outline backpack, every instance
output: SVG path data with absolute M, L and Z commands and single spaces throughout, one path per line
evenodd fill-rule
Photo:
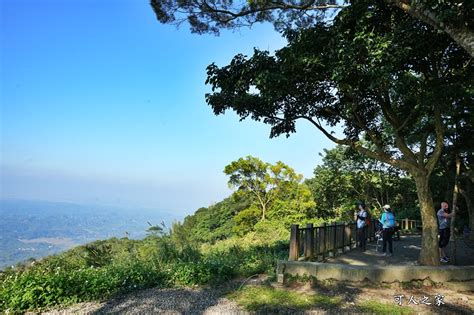
M 370 211 L 365 210 L 366 212 L 365 224 L 366 226 L 370 226 L 371 222 L 371 216 L 369 212 Z
M 390 228 L 394 228 L 396 225 L 395 218 L 394 214 L 389 212 L 390 213 L 386 213 L 386 216 L 385 221 L 389 221 L 388 222 L 386 225 Z

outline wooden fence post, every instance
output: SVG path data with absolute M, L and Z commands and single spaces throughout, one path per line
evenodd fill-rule
M 334 222 L 334 227 L 333 244 L 333 257 L 335 257 L 337 252 L 337 222 Z
M 297 261 L 299 257 L 299 230 L 298 225 L 294 224 L 290 226 L 292 227 L 291 228 L 290 242 L 289 259 L 291 261 Z
M 347 226 L 348 226 L 349 230 L 349 250 L 353 249 L 352 248 L 352 226 L 350 222 Z
M 342 253 L 346 252 L 345 251 L 346 234 L 346 222 L 343 222 L 342 244 Z
M 326 259 L 325 258 L 326 253 L 326 249 L 327 229 L 327 224 L 325 223 L 323 223 L 323 225 L 321 229 L 321 233 L 322 251 L 322 260 Z
M 312 223 L 308 223 L 306 228 L 305 247 L 305 258 L 308 259 L 312 259 L 314 256 L 314 230 L 313 225 Z

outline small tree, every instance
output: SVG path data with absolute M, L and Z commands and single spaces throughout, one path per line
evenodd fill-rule
M 265 220 L 267 215 L 267 211 L 272 202 L 276 200 L 281 193 L 291 184 L 301 182 L 302 176 L 295 173 L 293 169 L 281 162 L 278 162 L 274 165 L 264 162 L 257 158 L 250 156 L 231 162 L 231 163 L 224 168 L 224 173 L 230 177 L 228 183 L 231 188 L 238 188 L 237 193 L 242 193 L 249 194 L 253 200 L 255 200 L 261 212 L 261 220 Z
M 147 222 L 149 226 L 149 227 L 147 230 L 147 234 L 148 234 L 154 237 L 159 237 L 164 235 L 165 233 L 166 226 L 164 222 L 163 221 L 158 225 L 153 225 L 149 222 Z

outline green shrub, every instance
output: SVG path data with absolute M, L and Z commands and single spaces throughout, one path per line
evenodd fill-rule
M 104 299 L 118 292 L 128 291 L 138 288 L 157 286 L 164 284 L 166 278 L 163 272 L 152 265 L 136 262 L 137 263 L 113 264 L 99 268 L 93 267 L 70 270 L 66 270 L 59 267 L 52 269 L 33 268 L 20 273 L 8 271 L 2 274 L 0 292 L 0 310 L 4 311 L 8 309 L 17 311 L 24 310 L 31 310 L 59 304 L 67 304 L 78 302 Z
M 117 293 L 154 286 L 190 286 L 222 282 L 237 277 L 246 277 L 259 273 L 274 273 L 276 261 L 287 257 L 288 249 L 287 242 L 266 239 L 258 235 L 253 234 L 245 237 L 220 241 L 213 245 L 204 246 L 200 249 L 192 246 L 176 246 L 171 238 L 167 236 L 160 237 L 150 236 L 140 241 L 114 238 L 77 247 L 61 254 L 48 257 L 37 262 L 21 265 L 16 268 L 0 273 L 0 311 L 10 310 L 15 312 L 40 309 L 54 305 L 105 299 Z

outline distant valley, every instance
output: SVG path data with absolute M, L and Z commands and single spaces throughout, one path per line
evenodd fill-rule
M 0 269 L 10 266 L 30 258 L 36 259 L 63 251 L 75 246 L 99 239 L 106 239 L 112 237 L 127 237 L 136 239 L 145 237 L 149 222 L 154 225 L 164 222 L 169 228 L 174 220 L 182 220 L 182 216 L 170 212 L 146 209 L 123 209 L 108 206 L 82 205 L 70 203 L 20 200 L 0 200 Z

